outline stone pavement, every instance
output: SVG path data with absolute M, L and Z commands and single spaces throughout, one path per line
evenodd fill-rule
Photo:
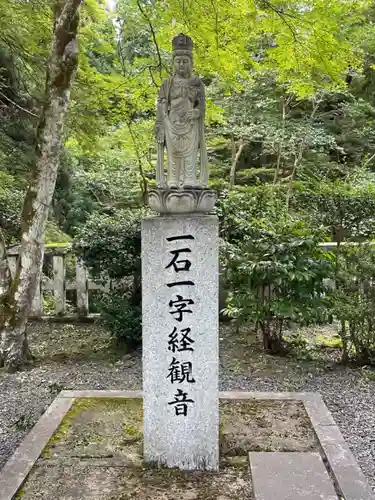
M 226 392 L 220 393 L 220 400 L 237 405 L 256 400 L 263 405 L 268 401 L 302 404 L 308 424 L 313 430 L 316 440 L 312 447 L 298 448 L 294 447 L 287 453 L 285 446 L 260 453 L 256 449 L 269 450 L 269 440 L 265 439 L 262 446 L 251 446 L 243 456 L 226 456 L 219 473 L 174 471 L 170 469 L 151 469 L 143 466 L 141 449 L 142 433 L 142 393 L 138 391 L 63 391 L 44 414 L 0 472 L 0 500 L 30 499 L 89 500 L 107 500 L 115 498 L 146 500 L 201 500 L 205 499 L 228 500 L 375 500 L 373 493 L 327 408 L 318 394 L 308 393 L 282 393 Z M 276 419 L 273 425 L 275 434 L 286 441 L 293 428 L 280 428 L 280 420 Z M 250 426 L 259 419 L 259 425 L 269 426 L 260 416 L 261 412 L 253 414 L 248 408 L 244 413 Z M 233 419 L 226 423 L 233 426 L 225 434 L 243 440 L 245 433 L 238 430 Z M 96 407 L 98 400 L 108 405 L 108 412 L 97 414 L 89 405 Z M 301 438 L 308 443 L 308 428 L 299 425 Z M 70 421 L 77 423 L 68 426 L 63 420 L 69 411 L 73 412 Z M 78 412 L 71 406 L 79 403 L 86 412 Z M 85 439 L 86 431 L 94 432 L 91 439 Z M 60 433 L 60 438 L 51 443 L 50 439 Z M 275 403 L 272 414 L 277 415 Z M 122 401 L 120 405 L 114 404 L 115 400 Z M 251 428 L 257 434 L 262 430 Z M 292 419 L 296 426 L 296 415 Z M 238 444 L 234 443 L 233 452 Z
M 338 497 L 319 453 L 310 453 L 262 452 L 251 452 L 249 455 L 254 494 L 256 500 L 298 500 L 302 499 L 315 500 L 337 500 Z

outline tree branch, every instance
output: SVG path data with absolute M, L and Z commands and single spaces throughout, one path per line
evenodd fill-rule
M 363 168 L 367 166 L 374 158 L 375 157 L 375 153 L 373 154 L 364 162 L 362 166 Z
M 294 18 L 295 17 L 290 14 L 286 13 L 281 9 L 272 4 L 269 0 L 262 0 L 265 5 L 279 16 L 289 29 L 291 31 L 294 41 L 297 42 L 297 33 L 294 27 L 286 18 L 287 17 L 294 19 Z
M 31 116 L 38 118 L 38 115 L 35 114 L 25 108 L 24 108 L 8 97 L 2 92 L 0 90 L 0 95 L 13 105 L 15 106 L 22 111 L 30 115 Z
M 146 203 L 147 197 L 147 180 L 144 173 L 143 168 L 142 161 L 140 153 L 132 127 L 130 121 L 127 121 L 126 123 L 132 140 L 137 158 L 139 171 L 141 178 L 141 183 L 142 195 L 144 203 Z
M 156 34 L 153 26 L 150 20 L 145 11 L 141 5 L 140 0 L 137 0 L 137 4 L 140 11 L 146 20 L 150 28 L 154 44 L 156 49 L 158 61 L 159 62 L 158 66 L 160 77 L 161 79 L 162 77 L 162 71 L 163 64 L 162 62 L 160 50 L 156 39 Z

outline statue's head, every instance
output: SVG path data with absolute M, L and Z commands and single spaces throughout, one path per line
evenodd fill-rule
M 178 34 L 172 41 L 172 49 L 173 57 L 174 73 L 182 77 L 190 77 L 192 72 L 193 60 L 192 56 L 193 42 L 189 36 L 182 34 Z

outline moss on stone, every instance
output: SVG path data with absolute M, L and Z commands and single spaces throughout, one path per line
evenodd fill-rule
M 17 491 L 16 495 L 14 496 L 14 500 L 18 500 L 22 499 L 25 495 L 26 493 L 24 488 L 21 488 L 21 489 Z
M 81 414 L 87 411 L 93 410 L 103 416 L 119 409 L 123 409 L 125 414 L 129 415 L 129 419 L 124 420 L 122 427 L 123 433 L 117 437 L 113 434 L 112 439 L 117 446 L 134 443 L 142 440 L 142 433 L 140 429 L 142 424 L 143 414 L 142 402 L 138 399 L 130 398 L 77 398 L 74 402 L 56 431 L 50 439 L 42 453 L 42 458 L 50 458 L 52 454 L 52 450 L 60 444 L 65 442 L 74 428 L 74 423 Z M 95 432 L 93 427 L 88 435 L 84 437 L 80 444 L 87 445 L 106 440 L 105 436 Z

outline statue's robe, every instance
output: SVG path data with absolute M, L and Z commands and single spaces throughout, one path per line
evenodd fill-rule
M 208 181 L 207 155 L 206 151 L 204 130 L 205 110 L 205 98 L 204 85 L 198 77 L 192 77 L 185 80 L 172 77 L 163 82 L 159 90 L 157 104 L 157 114 L 156 125 L 158 130 L 164 131 L 168 155 L 168 180 L 175 180 L 178 185 L 191 184 L 196 184 L 197 158 L 198 150 L 200 154 L 200 184 L 205 187 Z M 201 114 L 198 119 L 187 119 L 188 110 L 199 109 Z

